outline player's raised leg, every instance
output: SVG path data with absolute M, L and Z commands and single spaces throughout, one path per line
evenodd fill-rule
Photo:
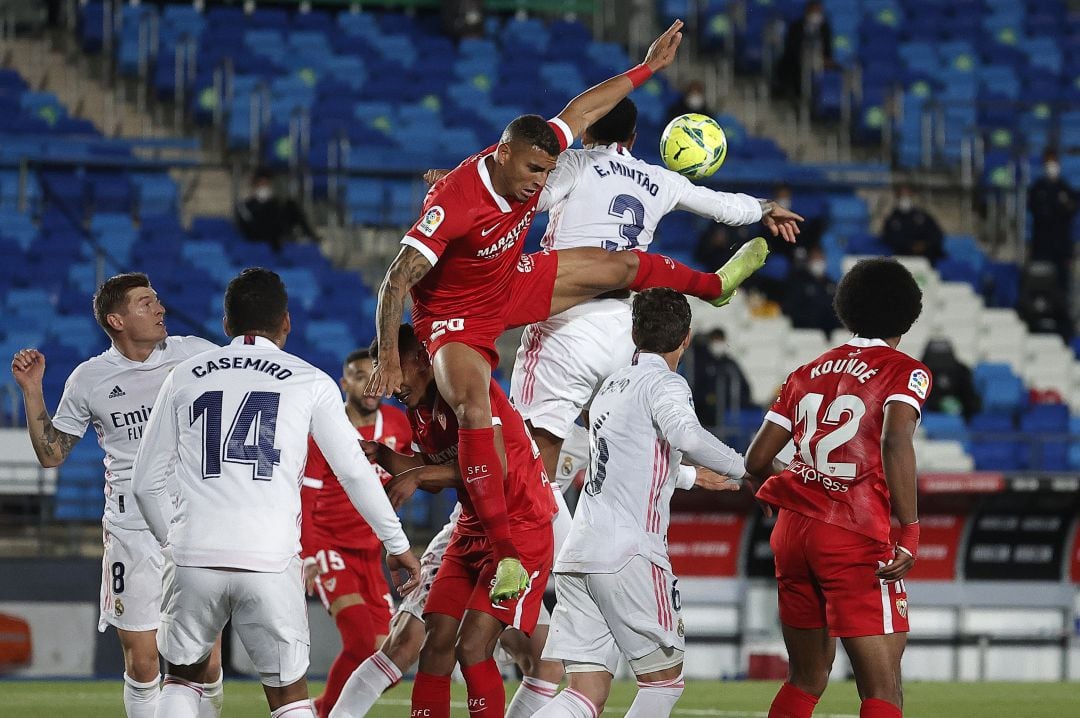
M 788 678 L 775 697 L 770 707 L 769 718 L 810 718 L 819 699 L 827 686 L 835 654 L 836 644 L 835 639 L 830 637 L 827 628 L 799 629 L 783 624 L 783 635 L 789 656 L 789 671 Z
M 766 239 L 758 237 L 743 245 L 727 263 L 714 273 L 700 272 L 663 255 L 632 252 L 610 252 L 597 248 L 578 248 L 560 251 L 558 271 L 551 303 L 551 313 L 556 314 L 603 293 L 620 289 L 641 290 L 654 287 L 669 287 L 681 293 L 701 298 L 718 306 L 727 305 L 736 290 L 751 274 L 762 266 L 768 254 Z
M 866 636 L 843 639 L 844 647 L 850 659 L 861 701 L 860 718 L 902 718 L 903 695 L 901 677 L 901 659 L 906 646 L 907 632 L 886 635 Z

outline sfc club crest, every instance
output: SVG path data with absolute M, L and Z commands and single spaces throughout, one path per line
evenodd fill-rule
M 336 584 L 336 577 L 334 578 L 330 578 L 323 581 L 323 583 L 327 591 L 332 592 L 335 590 Z
M 896 599 L 895 603 L 898 614 L 903 618 L 907 618 L 908 602 L 906 598 L 901 597 Z

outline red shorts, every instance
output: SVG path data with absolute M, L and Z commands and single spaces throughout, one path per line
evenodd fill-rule
M 423 317 L 414 312 L 414 326 L 417 336 L 424 344 L 430 357 L 434 357 L 440 347 L 448 343 L 462 343 L 474 349 L 486 357 L 494 368 L 498 366 L 499 358 L 494 342 L 508 329 L 544 320 L 550 316 L 551 305 L 558 268 L 558 252 L 544 251 L 521 256 L 511 282 L 510 290 L 505 302 L 500 307 L 478 307 L 473 315 L 465 317 L 442 317 L 430 311 L 422 311 Z
M 497 566 L 486 537 L 465 535 L 455 532 L 447 549 L 425 605 L 424 612 L 448 615 L 460 621 L 465 610 L 470 609 L 487 613 L 503 623 L 530 635 L 535 627 L 543 604 L 543 598 L 553 561 L 553 532 L 548 526 L 514 534 L 514 542 L 523 566 L 531 578 L 531 585 L 518 599 L 495 606 L 490 602 L 489 594 Z
M 889 585 L 875 576 L 875 571 L 893 558 L 894 548 L 865 536 L 782 508 L 779 513 L 770 541 L 775 557 L 780 619 L 783 624 L 798 629 L 817 629 L 828 627 L 830 636 L 842 638 L 909 632 L 907 592 L 903 580 Z
M 323 548 L 312 554 L 323 572 L 316 578 L 316 591 L 327 612 L 335 599 L 352 594 L 359 594 L 370 615 L 376 636 L 388 635 L 390 621 L 394 612 L 392 594 L 384 572 L 381 552 L 340 548 Z

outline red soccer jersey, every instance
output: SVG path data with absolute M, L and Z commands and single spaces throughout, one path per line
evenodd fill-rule
M 756 495 L 769 503 L 864 535 L 884 543 L 890 543 L 891 501 L 883 470 L 880 447 L 885 405 L 893 401 L 905 402 L 921 413 L 932 380 L 927 366 L 878 340 L 857 339 L 833 349 L 790 374 L 766 419 L 791 431 L 797 454 L 784 471 L 768 479 Z
M 359 514 L 313 439 L 309 436 L 307 464 L 305 468 L 302 495 L 310 510 L 305 512 L 305 519 L 310 518 L 302 528 L 304 553 L 321 548 L 312 544 L 318 542 L 344 548 L 381 550 L 381 544 L 367 523 Z M 377 441 L 398 452 L 408 452 L 411 441 L 411 429 L 406 415 L 398 409 L 383 404 L 377 411 L 375 424 L 356 428 L 361 439 Z M 379 466 L 373 465 L 385 485 L 392 477 Z
M 485 160 L 497 147 L 493 146 L 467 159 L 431 187 L 425 199 L 421 217 L 402 239 L 402 243 L 414 247 L 434 266 L 412 289 L 414 324 L 428 319 L 456 322 L 449 330 L 460 330 L 470 317 L 498 317 L 542 193 L 538 191 L 524 203 L 495 193 Z M 574 140 L 569 128 L 557 118 L 550 122 L 563 150 Z
M 501 388 L 493 380 L 490 385 L 490 398 L 494 425 L 501 425 L 507 460 L 507 474 L 505 488 L 507 508 L 512 531 L 533 529 L 549 525 L 557 510 L 549 483 L 539 453 L 520 416 L 513 408 Z M 441 397 L 437 395 L 434 407 L 422 406 L 408 412 L 414 438 L 413 451 L 423 455 L 428 464 L 457 463 L 458 427 L 454 413 Z M 482 536 L 484 531 L 467 492 L 461 489 L 457 493 L 463 510 L 457 524 L 457 529 L 460 534 Z

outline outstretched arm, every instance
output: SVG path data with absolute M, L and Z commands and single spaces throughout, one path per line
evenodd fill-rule
M 45 404 L 42 385 L 45 362 L 45 356 L 35 349 L 23 349 L 14 356 L 11 367 L 12 373 L 22 392 L 29 436 L 39 463 L 46 468 L 57 467 L 63 463 L 81 437 L 58 430 L 55 426 Z
M 379 352 L 375 369 L 369 381 L 366 394 L 377 396 L 390 396 L 397 390 L 402 380 L 397 338 L 403 312 L 405 296 L 411 287 L 421 280 L 434 265 L 415 247 L 406 244 L 401 250 L 389 268 L 379 290 L 376 322 Z
M 683 22 L 677 19 L 667 30 L 652 43 L 642 64 L 626 73 L 611 78 L 587 90 L 573 99 L 557 117 L 568 125 L 574 137 L 580 137 L 588 126 L 605 115 L 622 99 L 656 72 L 665 68 L 673 62 L 682 37 Z

